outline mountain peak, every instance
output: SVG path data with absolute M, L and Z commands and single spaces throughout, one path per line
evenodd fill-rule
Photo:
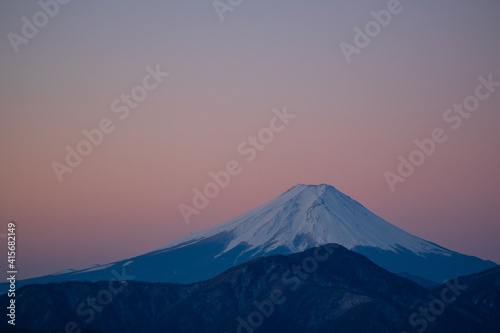
M 301 184 L 299 183 L 288 190 L 298 189 L 296 190 L 305 190 L 324 191 L 336 191 L 338 190 L 334 187 L 325 183 L 320 184 L 316 185 L 312 184 Z
M 291 202 L 298 204 L 304 209 L 308 209 L 309 207 L 322 205 L 326 206 L 339 205 L 342 207 L 350 207 L 353 209 L 356 207 L 364 207 L 356 201 L 330 185 L 324 183 L 319 185 L 297 184 L 281 195 L 267 203 L 263 205 L 265 206 L 269 204 L 280 205 L 290 205 Z
M 296 200 L 299 198 L 306 199 L 310 199 L 319 198 L 326 193 L 348 197 L 334 187 L 325 183 L 317 185 L 303 184 L 298 184 L 292 187 L 281 195 L 274 199 L 292 200 Z M 275 201 L 271 200 L 270 202 Z
M 328 184 L 324 183 L 318 184 L 319 185 L 311 184 L 304 184 L 298 183 L 298 184 L 292 187 L 292 188 L 297 187 L 303 187 L 320 188 L 325 188 L 329 187 L 334 188 L 334 187 Z
M 229 252 L 236 248 L 245 248 L 244 253 L 248 252 L 254 256 L 258 256 L 269 253 L 283 253 L 298 252 L 321 245 L 331 243 L 341 244 L 349 249 L 359 246 L 375 247 L 383 250 L 396 251 L 402 247 L 407 249 L 418 255 L 426 252 L 439 250 L 439 248 L 394 226 L 371 212 L 359 203 L 328 184 L 313 185 L 297 184 L 279 196 L 256 208 L 224 223 L 206 230 L 192 233 L 175 241 L 166 244 L 155 250 L 166 250 L 173 247 L 181 247 L 219 235 L 226 239 L 224 253 Z

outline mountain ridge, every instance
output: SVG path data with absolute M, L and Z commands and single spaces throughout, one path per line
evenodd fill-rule
M 107 282 L 89 282 L 77 281 L 25 286 L 18 290 L 18 305 L 19 327 L 35 330 L 61 330 L 69 320 L 82 329 L 103 332 L 174 332 L 269 332 L 274 331 L 301 332 L 396 332 L 421 330 L 424 318 L 420 309 L 429 307 L 433 300 L 443 296 L 442 289 L 451 285 L 443 285 L 431 291 L 379 267 L 365 257 L 336 244 L 328 244 L 298 253 L 261 257 L 232 268 L 209 280 L 186 285 L 132 281 L 122 281 L 124 289 L 110 301 L 103 299 L 101 303 L 90 305 L 89 296 L 98 295 L 109 287 Z M 500 288 L 494 284 L 500 277 L 499 268 L 456 280 L 452 283 L 463 291 L 437 315 L 425 322 L 425 332 L 456 333 L 498 331 L 500 321 L 495 315 L 500 302 Z M 478 298 L 490 300 L 476 311 L 475 302 Z M 0 306 L 9 301 L 6 295 L 0 295 Z M 415 322 L 409 319 L 416 315 Z

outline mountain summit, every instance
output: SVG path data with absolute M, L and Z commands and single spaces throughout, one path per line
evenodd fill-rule
M 309 248 L 330 243 L 338 243 L 349 249 L 359 246 L 372 247 L 395 252 L 399 249 L 404 248 L 418 255 L 429 253 L 449 254 L 448 250 L 414 236 L 394 226 L 371 212 L 359 203 L 328 184 L 314 185 L 305 185 L 299 184 L 272 200 L 259 207 L 218 226 L 202 231 L 193 233 L 157 248 L 158 251 L 191 244 L 208 239 L 219 234 L 231 234 L 229 241 L 223 252 L 223 254 L 243 244 L 247 247 L 242 253 L 250 253 L 254 256 L 262 256 L 271 252 L 288 253 L 300 252 Z
M 203 231 L 193 232 L 143 255 L 106 265 L 21 281 L 20 285 L 32 283 L 41 283 L 74 280 L 93 281 L 108 280 L 114 277 L 126 267 L 127 274 L 138 280 L 153 282 L 191 283 L 209 279 L 232 267 L 256 258 L 276 254 L 284 255 L 301 252 L 311 248 L 330 243 L 337 243 L 367 257 L 375 263 L 394 273 L 401 274 L 420 283 L 431 281 L 438 284 L 457 276 L 475 273 L 496 266 L 493 262 L 457 253 L 410 234 L 385 221 L 348 196 L 329 185 L 303 185 L 299 184 L 266 203 L 248 212 L 221 224 Z

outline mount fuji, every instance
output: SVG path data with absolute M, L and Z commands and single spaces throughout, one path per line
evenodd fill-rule
M 280 254 L 284 255 L 301 252 L 311 248 L 331 243 L 337 243 L 367 257 L 376 264 L 392 272 L 422 281 L 431 281 L 437 284 L 458 276 L 471 274 L 494 267 L 495 263 L 455 252 L 410 234 L 385 221 L 348 196 L 329 185 L 303 185 L 299 184 L 266 203 L 246 213 L 207 230 L 195 232 L 161 246 L 150 252 L 130 259 L 82 270 L 64 272 L 57 274 L 19 281 L 19 285 L 76 280 L 90 281 L 109 280 L 115 278 L 125 270 L 129 279 L 151 282 L 191 283 L 209 279 L 232 267 L 259 257 Z

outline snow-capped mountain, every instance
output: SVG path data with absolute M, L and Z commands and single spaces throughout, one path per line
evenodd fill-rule
M 493 262 L 457 253 L 405 232 L 374 214 L 357 202 L 329 185 L 299 185 L 293 187 L 281 195 L 246 213 L 217 226 L 201 231 L 191 233 L 143 255 L 106 265 L 92 267 L 88 269 L 21 281 L 20 284 L 39 283 L 74 280 L 94 281 L 116 279 L 126 271 L 125 279 L 131 279 L 154 282 L 166 282 L 191 283 L 209 279 L 234 266 L 262 256 L 297 253 L 310 248 L 330 243 L 338 243 L 349 249 L 364 255 L 380 266 L 394 273 L 403 274 L 408 277 L 414 276 L 416 280 L 428 280 L 439 283 L 457 276 L 471 274 L 496 266 Z
M 309 248 L 329 243 L 338 243 L 349 249 L 359 246 L 373 247 L 395 252 L 402 247 L 418 255 L 422 255 L 426 253 L 435 253 L 450 256 L 452 252 L 408 233 L 387 222 L 371 212 L 357 202 L 331 186 L 325 184 L 317 185 L 304 185 L 300 184 L 293 187 L 281 195 L 259 207 L 222 224 L 204 231 L 194 232 L 186 236 L 166 244 L 156 249 L 158 251 L 187 246 L 191 244 L 205 240 L 222 233 L 231 233 L 231 239 L 220 255 L 230 251 L 240 245 L 245 244 L 246 248 L 241 253 L 251 253 L 255 256 L 261 256 L 276 250 L 292 253 L 301 252 Z

